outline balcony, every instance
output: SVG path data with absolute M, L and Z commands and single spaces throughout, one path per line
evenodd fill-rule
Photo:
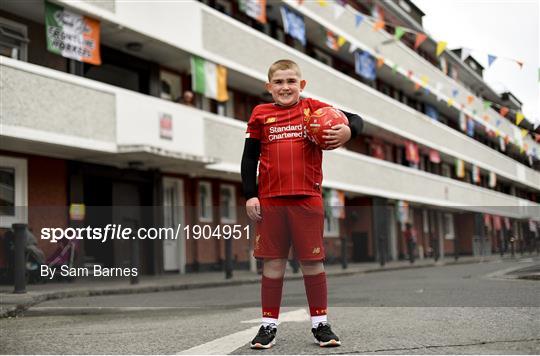
M 535 171 L 444 125 L 434 121 L 428 117 L 321 63 L 269 37 L 243 25 L 224 15 L 207 7 L 202 7 L 202 26 L 204 50 L 208 51 L 210 56 L 224 63 L 233 65 L 235 70 L 248 74 L 255 74 L 257 78 L 264 77 L 268 66 L 277 58 L 290 58 L 296 61 L 302 69 L 304 77 L 308 79 L 308 85 L 305 94 L 330 103 L 346 110 L 359 113 L 368 123 L 437 150 L 446 154 L 471 163 L 511 180 L 516 181 L 536 189 L 540 189 L 540 173 Z M 444 73 L 436 73 L 446 80 Z M 435 76 L 436 67 L 432 67 Z M 424 60 L 417 56 L 417 61 Z

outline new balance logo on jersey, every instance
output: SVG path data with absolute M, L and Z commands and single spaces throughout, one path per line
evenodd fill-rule
M 312 254 L 319 254 L 321 251 L 320 247 L 317 247 L 313 249 Z
M 274 123 L 276 122 L 276 117 L 269 117 L 271 118 L 267 118 L 265 122 L 265 124 Z

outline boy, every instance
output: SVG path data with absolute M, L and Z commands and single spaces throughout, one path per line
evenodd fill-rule
M 282 293 L 283 281 L 288 254 L 291 242 L 301 266 L 312 322 L 312 331 L 317 343 L 322 347 L 341 345 L 340 340 L 332 331 L 327 321 L 327 288 L 323 262 L 325 256 L 323 245 L 324 214 L 322 198 L 322 149 L 305 138 L 304 121 L 314 110 L 331 105 L 309 98 L 301 99 L 300 94 L 307 84 L 302 78 L 299 66 L 291 60 L 279 60 L 269 67 L 266 89 L 272 96 L 274 103 L 259 105 L 255 107 L 249 120 L 241 166 L 241 173 L 248 217 L 257 222 L 254 257 L 263 259 L 263 272 L 261 286 L 262 324 L 257 335 L 251 342 L 251 348 L 266 349 L 274 345 Z M 340 124 L 325 132 L 328 149 L 338 148 L 362 130 L 363 122 L 360 116 L 344 112 L 349 120 L 349 126 Z M 259 182 L 257 190 L 256 173 L 259 161 Z

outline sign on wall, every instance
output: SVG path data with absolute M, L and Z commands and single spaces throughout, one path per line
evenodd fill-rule
M 159 116 L 160 134 L 160 138 L 165 139 L 172 140 L 173 138 L 173 128 L 172 115 L 170 114 L 164 113 L 160 113 Z
M 100 25 L 99 21 L 74 13 L 54 4 L 45 2 L 45 15 L 46 33 L 47 49 L 51 52 L 65 57 L 96 65 L 101 65 L 100 50 Z

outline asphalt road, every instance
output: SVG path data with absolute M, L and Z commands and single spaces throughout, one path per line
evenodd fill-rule
M 343 341 L 343 347 L 332 349 L 321 349 L 312 342 L 303 281 L 286 281 L 281 316 L 285 319 L 279 327 L 277 346 L 263 353 L 276 354 L 380 353 L 390 354 L 540 354 L 540 282 L 505 278 L 508 272 L 540 263 L 529 259 L 508 262 L 445 266 L 383 272 L 331 278 L 329 282 L 330 323 Z M 246 346 L 256 332 L 259 321 L 259 285 L 242 285 L 238 286 L 169 292 L 78 298 L 50 301 L 34 306 L 22 317 L 0 320 L 0 349 L 2 353 L 19 354 L 51 353 L 64 354 L 133 354 L 210 353 L 255 353 Z

